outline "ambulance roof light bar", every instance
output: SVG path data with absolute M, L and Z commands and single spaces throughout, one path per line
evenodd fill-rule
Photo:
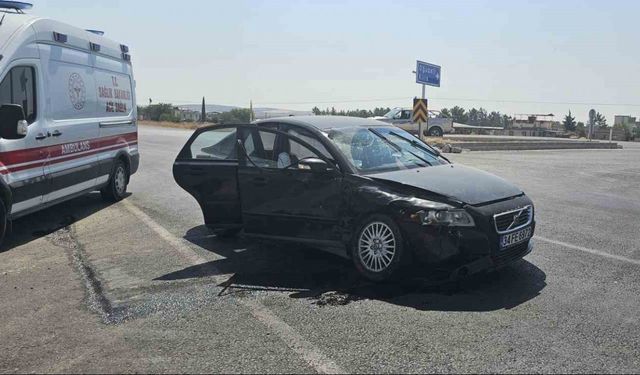
M 17 13 L 24 13 L 23 10 L 30 9 L 33 7 L 33 4 L 24 2 L 16 1 L 0 1 L 0 9 L 8 9 L 13 10 Z

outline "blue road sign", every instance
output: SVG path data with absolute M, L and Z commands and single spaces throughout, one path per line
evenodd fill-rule
M 441 71 L 441 67 L 436 65 L 431 64 L 420 61 L 417 61 L 416 76 L 416 82 L 419 84 L 423 84 L 431 86 L 440 87 Z

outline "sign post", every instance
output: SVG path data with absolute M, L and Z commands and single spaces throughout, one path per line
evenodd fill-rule
M 422 100 L 424 103 L 426 115 L 424 121 L 418 121 L 419 138 L 423 139 L 424 135 L 422 123 L 424 122 L 427 126 L 428 131 L 428 112 L 426 108 L 427 104 L 426 97 L 426 85 L 437 87 L 440 87 L 441 72 L 441 68 L 440 66 L 424 62 L 417 60 L 417 67 L 415 72 L 416 76 L 416 83 L 417 83 L 422 85 Z M 414 119 L 420 119 L 416 117 L 415 108 L 414 109 Z
M 419 124 L 419 131 L 423 131 L 422 130 L 421 124 L 427 122 L 428 118 L 428 103 L 427 99 L 419 99 L 415 98 L 413 105 L 413 113 L 412 122 Z M 422 139 L 422 137 L 419 138 Z

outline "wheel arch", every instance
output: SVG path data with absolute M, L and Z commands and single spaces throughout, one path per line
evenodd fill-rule
M 118 160 L 123 162 L 127 171 L 127 182 L 128 184 L 130 178 L 131 172 L 131 157 L 126 151 L 120 150 L 116 155 L 113 160 L 115 165 L 115 161 L 119 161 Z
M 423 135 L 428 136 L 430 136 L 432 129 L 439 129 L 441 135 L 444 135 L 444 129 L 439 125 L 435 125 L 429 127 L 425 130 Z

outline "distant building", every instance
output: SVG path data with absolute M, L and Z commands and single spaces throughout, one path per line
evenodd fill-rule
M 630 116 L 626 115 L 615 115 L 614 120 L 614 126 L 619 125 L 625 126 L 629 128 L 631 128 L 639 125 L 640 124 L 635 117 Z
M 612 128 L 606 127 L 608 128 L 597 128 L 594 133 L 591 139 L 602 140 L 609 140 L 610 138 L 615 141 L 627 141 L 627 136 L 624 129 L 618 128 Z
M 195 111 L 187 111 L 181 110 L 179 120 L 182 122 L 197 122 L 201 120 L 201 112 Z
M 219 115 L 222 113 L 218 111 L 208 111 L 206 114 L 206 118 L 207 122 L 215 122 L 217 119 L 218 115 Z
M 504 131 L 509 135 L 518 136 L 529 136 L 550 137 L 563 135 L 564 131 L 562 124 L 555 120 L 555 114 L 516 114 L 510 128 Z
M 201 117 L 201 111 L 197 111 L 190 109 L 186 108 L 176 107 L 174 110 L 174 117 L 181 122 L 196 122 L 200 121 Z

